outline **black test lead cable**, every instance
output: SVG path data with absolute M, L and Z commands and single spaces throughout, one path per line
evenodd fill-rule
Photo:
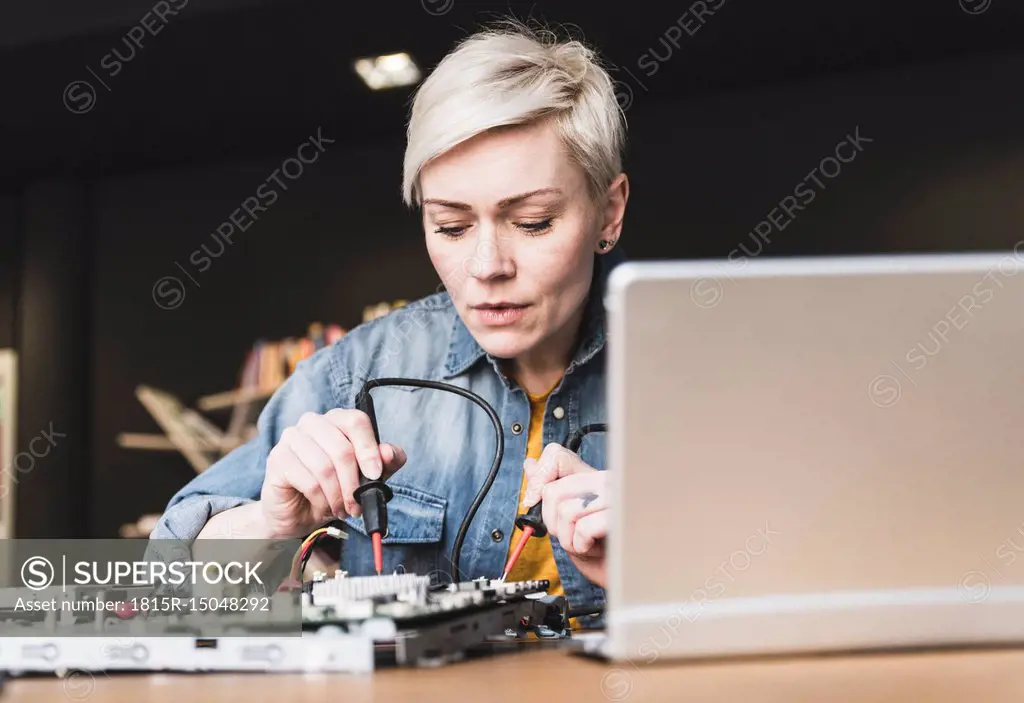
M 418 387 L 446 391 L 463 397 L 473 402 L 486 412 L 494 427 L 496 438 L 496 453 L 489 473 L 460 525 L 453 548 L 451 575 L 453 583 L 460 582 L 459 569 L 462 548 L 470 525 L 496 479 L 503 458 L 504 440 L 500 419 L 491 405 L 479 395 L 455 385 L 433 381 L 408 378 L 379 378 L 368 380 L 357 395 L 355 402 L 356 408 L 369 416 L 376 443 L 381 443 L 370 391 L 374 388 L 385 386 L 397 386 Z M 375 566 L 379 574 L 383 566 L 382 541 L 387 534 L 387 504 L 394 497 L 391 488 L 381 479 L 371 480 L 360 471 L 359 477 L 360 483 L 354 494 L 362 509 L 364 527 L 373 542 Z
M 594 432 L 607 432 L 607 423 L 594 423 L 583 426 L 570 435 L 566 441 L 564 446 L 572 452 L 577 454 L 582 442 L 583 438 L 587 435 Z

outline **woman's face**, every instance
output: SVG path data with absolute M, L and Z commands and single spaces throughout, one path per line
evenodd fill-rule
M 433 264 L 470 332 L 485 351 L 498 358 L 512 359 L 540 347 L 578 324 L 593 274 L 593 259 L 606 219 L 588 196 L 584 171 L 569 159 L 553 127 L 547 121 L 534 124 L 494 130 L 481 134 L 430 162 L 421 172 L 420 182 L 427 247 Z

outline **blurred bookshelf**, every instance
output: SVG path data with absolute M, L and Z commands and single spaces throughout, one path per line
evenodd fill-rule
M 255 423 L 264 404 L 295 370 L 300 362 L 343 338 L 348 331 L 339 325 L 314 322 L 309 325 L 305 336 L 276 340 L 258 339 L 244 355 L 244 360 L 234 387 L 200 396 L 190 408 L 171 392 L 143 384 L 136 387 L 135 395 L 159 427 L 162 433 L 122 432 L 115 439 L 122 449 L 180 453 L 198 475 L 226 454 L 253 438 L 257 432 Z M 120 535 L 125 538 L 148 538 L 160 515 L 144 514 L 136 522 L 122 525 Z M 406 299 L 372 305 L 364 308 L 362 322 L 368 322 L 407 305 Z M 221 418 L 228 414 L 224 429 L 203 414 Z

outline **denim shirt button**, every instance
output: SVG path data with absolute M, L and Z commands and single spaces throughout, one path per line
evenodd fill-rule
M 523 425 L 517 422 L 512 424 L 511 429 L 514 435 L 520 435 L 523 430 Z
M 554 408 L 552 412 L 554 418 L 560 420 L 564 418 L 565 414 L 564 409 L 560 406 Z
M 491 537 L 494 542 L 501 542 L 504 536 L 503 533 L 500 529 L 494 529 L 491 533 Z

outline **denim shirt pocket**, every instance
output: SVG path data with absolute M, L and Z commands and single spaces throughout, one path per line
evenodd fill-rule
M 383 573 L 416 573 L 422 575 L 443 575 L 439 567 L 447 499 L 403 484 L 389 484 L 393 491 L 393 498 L 388 503 L 388 531 L 383 540 Z M 342 549 L 342 569 L 353 575 L 375 574 L 371 541 L 366 533 L 361 516 L 344 518 L 348 535 Z

